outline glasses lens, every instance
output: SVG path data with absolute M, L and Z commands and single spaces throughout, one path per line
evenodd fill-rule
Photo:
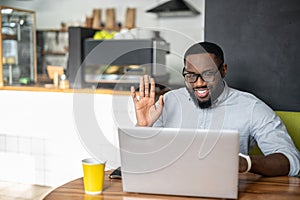
M 217 71 L 209 71 L 202 74 L 202 76 L 203 80 L 207 82 L 213 82 L 215 77 L 215 75 Z
M 195 74 L 186 74 L 185 76 L 185 80 L 189 82 L 189 83 L 193 83 L 196 82 L 197 78 L 197 75 Z
M 214 76 L 202 76 L 204 81 L 206 82 L 210 82 L 214 81 Z

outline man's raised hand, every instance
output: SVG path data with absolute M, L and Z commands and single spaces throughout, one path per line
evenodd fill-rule
M 155 105 L 155 82 L 153 78 L 150 78 L 150 84 L 149 83 L 149 75 L 145 75 L 140 78 L 139 89 L 139 98 L 137 97 L 135 89 L 132 85 L 131 90 L 131 95 L 133 99 L 136 114 L 137 122 L 137 126 L 152 126 L 161 114 L 163 106 L 163 96 L 160 96 L 157 105 Z

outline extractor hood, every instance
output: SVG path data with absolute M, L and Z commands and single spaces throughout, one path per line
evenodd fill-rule
M 189 16 L 193 16 L 198 15 L 201 13 L 199 11 L 195 9 L 195 8 L 185 1 L 183 0 L 171 0 L 169 1 L 168 1 L 151 9 L 147 10 L 147 12 L 155 13 L 160 17 L 164 17 Z

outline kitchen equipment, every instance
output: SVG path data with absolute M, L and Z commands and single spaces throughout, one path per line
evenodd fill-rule
M 106 84 L 117 84 L 120 86 L 135 84 L 139 83 L 139 77 L 146 74 L 156 78 L 157 82 L 167 83 L 168 79 L 168 74 L 165 67 L 166 61 L 166 55 L 169 50 L 169 44 L 163 40 L 148 39 L 124 40 L 95 40 L 87 39 L 84 43 L 84 55 L 85 59 L 82 66 L 82 76 L 86 84 L 100 84 L 100 86 L 104 86 Z
M 190 4 L 184 0 L 171 0 L 166 2 L 165 2 L 151 9 L 147 10 L 147 12 L 151 13 L 155 13 L 159 16 L 157 17 L 188 17 L 195 16 L 200 14 L 201 13 Z
M 89 29 L 75 27 L 71 27 L 69 30 L 69 54 L 68 75 L 70 83 L 70 87 L 75 88 L 99 87 L 112 88 L 116 88 L 122 90 L 129 90 L 131 85 L 138 86 L 140 76 L 147 74 L 156 79 L 156 83 L 162 85 L 166 85 L 169 79 L 169 75 L 166 69 L 166 57 L 169 52 L 169 43 L 160 37 L 143 39 L 129 39 L 95 40 L 88 36 L 93 34 L 93 30 Z

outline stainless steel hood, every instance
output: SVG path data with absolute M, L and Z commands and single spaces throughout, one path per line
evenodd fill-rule
M 198 15 L 201 13 L 197 10 L 191 5 L 185 1 L 183 0 L 170 0 L 172 1 L 168 1 L 151 9 L 147 10 L 147 12 L 155 13 L 160 17 L 174 17 L 193 16 Z

